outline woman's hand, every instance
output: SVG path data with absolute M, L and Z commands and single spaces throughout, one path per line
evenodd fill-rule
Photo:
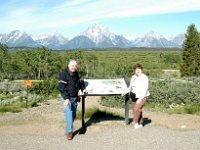
M 125 92 L 120 95 L 122 96 L 124 96 L 129 93 L 127 92 Z

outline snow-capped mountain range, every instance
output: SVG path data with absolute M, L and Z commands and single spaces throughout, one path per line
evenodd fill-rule
M 146 47 L 161 48 L 174 48 L 179 47 L 178 43 L 175 43 L 173 39 L 172 40 L 168 40 L 163 36 L 155 32 L 151 32 L 147 33 L 144 37 L 135 39 L 133 42 L 133 46 L 138 47 Z
M 6 44 L 10 47 L 39 47 L 43 46 L 48 47 L 48 48 L 57 50 L 61 49 L 65 49 L 88 48 L 103 48 L 118 47 L 122 48 L 135 47 L 140 47 L 163 48 L 181 48 L 181 46 L 185 38 L 184 34 L 181 34 L 169 39 L 168 39 L 161 35 L 155 32 L 150 32 L 140 38 L 136 38 L 135 40 L 131 41 L 127 39 L 122 35 L 115 35 L 117 34 L 111 32 L 108 28 L 102 25 L 96 24 L 86 29 L 86 30 L 70 40 L 61 34 L 57 32 L 54 33 L 49 35 L 30 35 L 24 32 L 18 31 L 20 30 L 15 30 L 9 33 L 4 34 L 0 34 L 0 43 Z

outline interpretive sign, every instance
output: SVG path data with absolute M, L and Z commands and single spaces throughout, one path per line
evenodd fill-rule
M 123 79 L 84 79 L 84 83 L 86 87 L 87 93 L 88 91 L 88 95 L 100 95 L 98 96 L 105 95 L 118 95 L 123 93 L 127 90 L 127 86 L 125 80 Z
M 85 98 L 88 96 L 105 96 L 120 95 L 123 93 L 127 92 L 128 90 L 126 83 L 124 79 L 84 79 L 84 82 L 86 89 L 88 93 L 85 96 L 80 90 L 79 96 L 83 97 L 82 98 L 82 128 L 80 131 L 80 133 L 84 133 L 86 131 L 85 128 L 85 122 L 84 118 L 85 112 Z M 125 122 L 128 126 L 129 120 L 129 99 L 127 95 L 125 97 Z

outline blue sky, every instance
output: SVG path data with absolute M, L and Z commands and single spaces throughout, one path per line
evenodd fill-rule
M 148 32 L 153 31 L 157 32 L 167 37 L 174 36 L 181 33 L 185 33 L 188 26 L 193 23 L 195 24 L 198 30 L 200 30 L 200 0 L 122 0 L 51 0 L 0 0 L 0 33 L 7 33 L 13 30 L 20 30 L 28 33 L 29 34 L 47 34 L 55 32 L 59 32 L 70 39 L 94 24 L 101 24 L 109 28 L 113 32 L 120 35 L 123 35 L 129 39 L 133 39 L 139 36 L 142 36 Z

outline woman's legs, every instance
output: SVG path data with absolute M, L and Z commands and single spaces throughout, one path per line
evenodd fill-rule
M 138 123 L 142 125 L 143 123 L 143 109 L 144 105 L 143 105 L 140 110 L 140 114 L 139 118 Z
M 142 110 L 147 99 L 147 97 L 145 97 L 142 101 L 138 102 L 140 101 L 137 101 L 132 104 L 133 110 L 134 122 L 140 124 L 142 124 L 143 120 L 143 114 Z

